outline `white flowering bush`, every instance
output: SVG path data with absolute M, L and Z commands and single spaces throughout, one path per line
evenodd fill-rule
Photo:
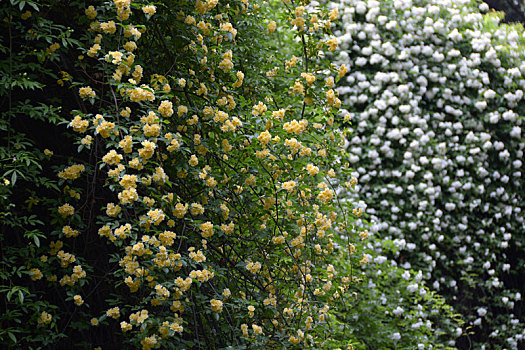
M 356 194 L 374 223 L 371 233 L 398 247 L 399 251 L 391 254 L 400 266 L 408 270 L 421 271 L 421 280 L 451 303 L 466 323 L 455 331 L 457 340 L 449 343 L 461 348 L 494 349 L 516 349 L 524 345 L 523 303 L 521 299 L 524 289 L 524 207 L 523 154 L 525 147 L 522 130 L 524 118 L 523 90 L 525 86 L 523 56 L 523 30 L 520 26 L 498 25 L 501 15 L 493 13 L 484 14 L 489 7 L 476 1 L 387 1 L 348 1 L 330 3 L 342 14 L 342 25 L 336 33 L 340 48 L 335 62 L 350 66 L 349 74 L 340 81 L 337 90 L 344 110 L 340 117 L 351 122 L 353 132 L 347 140 L 348 160 L 356 170 L 360 185 Z M 382 254 L 384 247 L 378 244 L 375 251 Z M 406 287 L 416 292 L 418 287 L 413 285 Z

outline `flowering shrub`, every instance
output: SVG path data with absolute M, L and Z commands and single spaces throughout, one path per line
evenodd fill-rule
M 9 115 L 39 120 L 53 151 L 43 148 L 40 128 L 28 127 L 32 134 L 21 142 L 25 124 L 2 119 L 2 128 L 9 131 L 2 145 L 0 200 L 2 207 L 2 290 L 7 295 L 0 339 L 7 347 L 122 348 L 339 348 L 441 348 L 458 324 L 442 299 L 421 285 L 422 275 L 399 268 L 396 263 L 375 252 L 378 247 L 393 254 L 399 249 L 391 242 L 370 238 L 362 212 L 347 194 L 358 187 L 343 148 L 349 134 L 337 118 L 341 104 L 334 85 L 347 74 L 347 66 L 330 64 L 324 53 L 336 51 L 338 43 L 331 31 L 339 19 L 339 11 L 316 4 L 235 1 L 147 2 L 114 1 L 72 5 L 75 20 L 65 17 L 63 3 L 12 1 L 12 7 L 2 9 L 10 46 L 2 47 L 18 65 L 1 64 L 9 80 L 0 84 Z M 45 67 L 44 76 L 34 75 L 25 83 L 43 89 L 31 99 L 47 103 L 39 115 L 37 106 L 27 105 L 12 78 L 17 71 Z M 52 137 L 60 129 L 61 138 Z
M 346 182 L 351 187 L 350 170 L 342 166 L 334 169 L 344 134 L 332 124 L 340 102 L 333 96 L 334 77 L 341 78 L 345 73 L 344 67 L 334 68 L 327 61 L 314 59 L 325 43 L 316 44 L 330 24 L 325 13 L 307 14 L 301 5 L 291 10 L 296 30 L 279 14 L 267 31 L 287 37 L 288 51 L 276 52 L 270 44 L 256 47 L 263 52 L 275 52 L 272 58 L 251 68 L 253 63 L 242 58 L 255 24 L 249 21 L 271 11 L 284 15 L 288 10 L 234 2 L 225 6 L 234 12 L 226 13 L 213 1 L 155 7 L 120 1 L 110 5 L 88 8 L 87 15 L 98 21 L 91 24 L 93 43 L 87 55 L 100 60 L 96 68 L 110 79 L 103 87 L 81 86 L 78 95 L 94 105 L 86 111 L 76 110 L 70 126 L 80 134 L 80 146 L 101 152 L 99 169 L 106 171 L 106 187 L 114 194 L 98 220 L 98 235 L 117 248 L 110 261 L 119 266 L 111 273 L 122 292 L 107 303 L 109 311 L 92 317 L 94 326 L 118 323 L 127 341 L 145 348 L 216 347 L 245 344 L 264 348 L 281 342 L 289 347 L 319 346 L 329 338 L 329 309 L 352 284 L 352 275 L 331 264 L 333 254 L 349 254 L 335 245 L 334 230 L 347 231 L 350 242 L 361 228 L 351 229 L 354 217 L 351 204 L 337 205 L 335 190 Z M 150 27 L 169 33 L 186 32 L 186 37 L 165 37 L 165 50 L 148 57 L 151 47 L 140 47 L 161 39 Z M 76 214 L 68 203 L 57 209 L 63 221 Z M 74 295 L 74 303 L 83 309 L 89 293 Z M 61 172 L 74 179 L 80 168 L 70 167 Z M 75 258 L 58 256 L 65 268 Z M 284 86 L 290 92 L 276 96 L 276 86 Z M 312 21 L 312 31 L 305 31 L 305 18 Z M 316 167 L 316 173 L 304 174 L 302 168 Z M 261 69 L 268 71 L 265 78 L 257 75 Z M 157 64 L 148 68 L 148 62 L 159 60 Z M 302 39 L 296 44 L 288 38 Z M 122 30 L 114 29 L 118 21 Z M 268 88 L 260 87 L 267 80 Z M 84 141 L 87 134 L 92 142 Z
M 337 35 L 341 50 L 337 54 L 336 63 L 350 66 L 350 71 L 337 88 L 344 109 L 341 117 L 352 122 L 352 134 L 347 145 L 348 157 L 359 179 L 359 189 L 354 197 L 363 200 L 363 207 L 375 223 L 372 232 L 400 249 L 392 255 L 403 268 L 419 271 L 422 280 L 448 299 L 466 322 L 463 328 L 457 328 L 458 346 L 485 349 L 521 348 L 525 342 L 522 295 L 525 291 L 520 281 L 524 275 L 523 245 L 524 241 L 523 153 L 525 146 L 522 135 L 524 74 L 523 55 L 523 30 L 521 26 L 498 25 L 501 15 L 493 13 L 482 15 L 489 9 L 486 5 L 468 1 L 350 1 L 330 3 L 342 16 L 342 23 Z M 384 246 L 377 246 L 376 252 L 381 253 Z M 418 286 L 409 285 L 409 289 L 417 290 Z

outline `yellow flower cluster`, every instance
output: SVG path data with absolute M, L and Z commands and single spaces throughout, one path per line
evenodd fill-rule
M 141 324 L 149 317 L 149 313 L 148 310 L 141 310 L 141 311 L 131 314 L 129 318 L 131 324 Z
M 308 125 L 308 121 L 305 119 L 303 119 L 298 122 L 298 121 L 294 119 L 290 122 L 283 123 L 283 127 L 287 132 L 291 133 L 300 134 L 305 131 Z
M 221 313 L 223 309 L 223 302 L 219 300 L 213 299 L 211 301 L 210 299 L 211 308 L 214 312 Z
M 225 72 L 225 73 L 232 69 L 234 65 L 232 61 L 232 52 L 233 51 L 229 50 L 222 55 L 222 60 L 219 64 L 219 68 Z
M 74 302 L 77 306 L 81 306 L 84 302 L 83 298 L 79 295 L 75 295 L 73 298 Z
M 247 262 L 246 267 L 246 269 L 252 273 L 253 274 L 257 274 L 261 269 L 262 265 L 260 262 L 256 262 L 254 263 L 250 261 L 251 262 Z
M 78 230 L 76 230 L 72 229 L 69 225 L 63 227 L 62 231 L 66 238 L 70 238 L 78 236 L 79 233 Z
M 84 99 L 87 98 L 95 98 L 96 94 L 94 90 L 90 87 L 83 87 L 79 89 L 79 93 L 80 97 Z
M 58 176 L 62 179 L 66 180 L 66 179 L 70 180 L 74 180 L 80 177 L 81 173 L 85 171 L 85 166 L 81 164 L 77 164 L 68 167 L 58 173 Z
M 106 121 L 102 115 L 99 114 L 95 116 L 93 123 L 96 127 L 96 133 L 100 134 L 103 138 L 108 138 L 113 131 L 114 135 L 117 132 L 112 130 L 115 128 L 115 123 Z
M 141 85 L 141 87 L 136 87 L 132 89 L 127 89 L 124 91 L 131 101 L 136 102 L 149 101 L 151 102 L 155 100 L 155 96 L 152 88 L 146 85 Z
M 72 127 L 74 131 L 81 133 L 85 133 L 89 125 L 89 121 L 87 120 L 81 119 L 83 118 L 79 115 L 78 115 L 74 117 L 74 119 L 70 122 L 69 126 L 71 126 Z
M 33 281 L 40 280 L 43 276 L 42 272 L 37 268 L 33 268 L 29 271 L 30 273 L 30 277 Z
M 143 6 L 142 9 L 143 13 L 149 16 L 153 16 L 156 12 L 156 7 L 153 5 L 147 5 L 149 6 Z
M 203 283 L 204 282 L 206 282 L 214 277 L 214 273 L 206 269 L 202 270 L 194 270 L 190 272 L 189 277 L 193 279 L 196 279 Z
M 75 211 L 74 207 L 73 207 L 68 203 L 65 204 L 57 208 L 60 215 L 64 218 L 74 215 Z
M 123 157 L 123 156 L 119 154 L 114 150 L 110 150 L 104 157 L 103 155 L 102 161 L 107 164 L 110 165 L 116 165 L 120 163 L 122 161 Z
M 196 262 L 202 262 L 206 261 L 206 258 L 201 250 L 199 250 L 196 252 L 191 251 L 188 256 Z
M 48 313 L 44 311 L 45 312 L 42 312 L 37 321 L 38 323 L 38 325 L 45 325 L 49 324 L 52 320 L 52 316 Z
M 200 225 L 201 235 L 202 237 L 207 239 L 211 237 L 214 233 L 213 229 L 213 225 L 210 221 L 203 223 Z

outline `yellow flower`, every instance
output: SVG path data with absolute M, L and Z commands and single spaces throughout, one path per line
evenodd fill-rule
M 60 215 L 64 218 L 68 217 L 66 216 L 71 216 L 74 214 L 75 210 L 70 204 L 67 203 L 57 208 Z
M 132 52 L 137 49 L 137 44 L 133 41 L 129 41 L 124 44 L 124 49 L 129 52 Z
M 142 7 L 142 10 L 146 15 L 151 16 L 156 13 L 156 7 L 153 5 L 150 5 Z
M 295 189 L 296 185 L 296 182 L 292 180 L 290 181 L 284 182 L 281 187 L 289 192 L 291 192 Z
M 190 158 L 189 163 L 191 166 L 194 166 L 198 165 L 199 162 L 197 157 L 194 155 L 193 154 Z
M 201 236 L 204 238 L 208 238 L 212 236 L 214 232 L 213 231 L 213 225 L 212 223 L 208 221 L 200 225 L 201 232 Z
M 96 95 L 95 91 L 90 87 L 83 87 L 79 89 L 79 91 L 80 97 L 84 99 L 85 98 L 94 98 Z
M 123 321 L 123 322 L 120 323 L 121 328 L 123 332 L 126 332 L 132 329 L 132 325 L 128 323 Z
M 244 74 L 243 72 L 239 71 L 236 74 L 238 80 L 232 84 L 233 88 L 237 88 L 241 86 L 243 84 Z
M 252 324 L 252 328 L 254 332 L 254 334 L 258 335 L 262 334 L 262 327 L 255 324 Z
M 188 204 L 177 203 L 173 211 L 173 216 L 174 214 L 177 218 L 182 219 L 185 215 L 187 211 L 188 207 Z M 193 214 L 193 209 L 192 212 Z
M 213 311 L 218 313 L 222 312 L 223 306 L 223 305 L 222 301 L 214 299 L 210 300 L 211 307 Z
M 101 48 L 101 45 L 97 43 L 96 43 L 88 50 L 87 55 L 91 57 L 94 57 Z
M 326 203 L 327 203 L 333 198 L 334 192 L 330 189 L 326 188 L 326 189 L 319 193 L 318 198 L 321 202 Z
M 41 279 L 43 276 L 42 272 L 37 268 L 34 268 L 30 270 L 30 276 L 33 281 Z
M 79 295 L 75 295 L 73 298 L 75 303 L 77 306 L 81 306 L 84 302 L 81 296 Z
M 119 307 L 115 307 L 106 311 L 106 315 L 115 319 L 118 319 L 120 316 L 120 312 Z
M 339 12 L 337 8 L 333 9 L 333 10 L 329 12 L 329 16 L 330 20 L 334 21 L 338 19 L 339 15 Z
M 105 22 L 100 24 L 100 26 L 103 32 L 107 34 L 114 34 L 116 31 L 116 25 L 114 21 L 108 21 L 110 22 Z
M 103 162 L 109 165 L 116 165 L 120 163 L 122 161 L 123 157 L 123 156 L 119 154 L 114 150 L 112 150 L 106 154 L 102 159 Z
M 69 238 L 78 236 L 79 233 L 78 230 L 74 230 L 69 226 L 67 225 L 62 228 L 62 232 L 63 232 L 66 238 Z
M 81 164 L 76 164 L 64 169 L 64 170 L 59 172 L 58 175 L 61 179 L 65 179 L 74 180 L 80 177 L 81 173 L 85 171 L 85 166 Z
M 300 134 L 304 131 L 305 131 L 308 125 L 308 121 L 305 119 L 300 120 L 299 122 L 295 119 L 290 122 L 283 123 L 283 127 L 287 132 L 291 133 Z
M 308 164 L 306 168 L 307 171 L 310 176 L 314 176 L 318 174 L 319 170 L 319 168 L 318 167 L 313 165 L 314 164 Z
M 96 326 L 100 323 L 99 322 L 97 318 L 92 318 L 90 321 L 90 322 L 92 326 Z
M 166 117 L 170 117 L 174 112 L 172 102 L 168 101 L 165 100 L 164 102 L 163 100 L 158 108 L 158 111 L 162 116 Z
M 275 32 L 276 28 L 276 23 L 275 21 L 271 21 L 268 25 L 268 33 L 271 34 Z
M 241 329 L 243 333 L 244 338 L 245 337 L 248 337 L 248 326 L 247 324 L 243 324 L 241 325 Z
M 327 39 L 326 43 L 329 47 L 329 51 L 333 52 L 334 51 L 335 51 L 338 46 L 338 42 L 336 38 L 333 38 L 328 40 Z
M 85 11 L 86 16 L 90 19 L 95 19 L 97 15 L 97 12 L 93 6 L 89 6 Z
M 48 324 L 51 322 L 52 318 L 52 316 L 46 312 L 44 310 L 44 313 L 43 311 L 37 321 L 39 325 L 43 325 Z
M 342 78 L 348 71 L 348 67 L 344 64 L 340 66 L 338 72 L 338 78 Z

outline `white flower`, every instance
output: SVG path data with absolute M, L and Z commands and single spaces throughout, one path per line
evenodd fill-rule
M 490 9 L 489 8 L 488 4 L 484 3 L 481 3 L 478 8 L 480 8 L 478 9 L 482 12 L 486 12 Z
M 514 126 L 511 131 L 510 133 L 511 137 L 518 138 L 522 137 L 521 136 L 521 128 L 518 126 Z
M 407 287 L 407 290 L 412 293 L 416 292 L 417 291 L 419 287 L 417 283 L 413 284 L 409 284 Z
M 487 311 L 485 308 L 480 307 L 480 308 L 477 309 L 477 312 L 480 317 L 482 317 L 486 315 Z
M 357 14 L 364 14 L 366 12 L 367 8 L 366 3 L 362 1 L 359 1 L 355 6 L 355 10 Z

